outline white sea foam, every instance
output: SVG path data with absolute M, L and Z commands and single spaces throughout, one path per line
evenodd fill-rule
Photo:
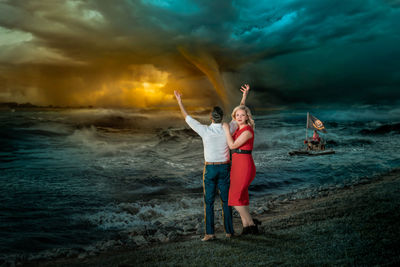
M 160 201 L 154 201 L 150 203 L 143 202 L 129 203 L 112 204 L 105 207 L 101 210 L 92 214 L 83 215 L 75 219 L 82 221 L 87 221 L 101 229 L 108 230 L 112 229 L 123 230 L 139 227 L 158 221 L 166 225 L 169 222 L 183 219 L 189 216 L 198 215 L 202 214 L 202 197 L 191 198 L 183 197 L 173 201 L 164 202 Z

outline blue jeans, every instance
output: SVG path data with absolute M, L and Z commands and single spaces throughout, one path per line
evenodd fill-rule
M 228 204 L 228 198 L 230 182 L 230 164 L 222 164 L 218 165 L 205 165 L 203 176 L 204 204 L 205 203 L 204 207 L 206 231 L 206 234 L 214 234 L 214 202 L 217 188 L 218 188 L 221 201 L 224 221 L 224 226 L 226 234 L 233 234 L 232 209 Z

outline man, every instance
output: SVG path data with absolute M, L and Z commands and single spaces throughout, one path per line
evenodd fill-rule
M 318 133 L 315 129 L 313 134 L 312 141 L 310 141 L 314 144 L 319 144 L 321 139 L 320 138 Z
M 232 218 L 232 209 L 228 204 L 228 197 L 230 181 L 230 159 L 229 148 L 226 141 L 226 137 L 222 126 L 223 110 L 217 106 L 213 108 L 210 118 L 212 122 L 211 125 L 204 125 L 199 122 L 188 115 L 182 102 L 181 95 L 178 91 L 174 91 L 175 96 L 179 105 L 181 112 L 187 123 L 195 132 L 199 134 L 203 141 L 205 162 L 203 173 L 204 215 L 205 213 L 205 235 L 202 241 L 207 241 L 215 239 L 214 226 L 214 203 L 217 187 L 222 203 L 222 209 L 224 221 L 224 228 L 226 233 L 226 237 L 230 238 L 234 233 Z M 240 89 L 244 93 L 240 104 L 245 105 L 246 96 L 250 88 L 247 84 Z

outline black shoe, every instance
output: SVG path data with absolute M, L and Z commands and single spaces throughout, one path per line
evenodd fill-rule
M 256 224 L 254 225 L 253 225 L 249 227 L 250 229 L 250 234 L 256 235 L 260 233 L 259 232 L 257 224 Z
M 254 224 L 256 225 L 260 225 L 263 223 L 257 219 L 253 219 Z
M 251 226 L 247 226 L 249 227 L 243 227 L 243 229 L 241 235 L 246 235 L 251 234 Z

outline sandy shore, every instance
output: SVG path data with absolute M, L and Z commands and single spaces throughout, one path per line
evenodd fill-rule
M 263 205 L 259 202 L 251 208 L 257 213 L 256 217 L 262 221 L 261 234 L 256 236 L 238 236 L 227 240 L 220 228 L 217 234 L 218 240 L 209 242 L 200 242 L 200 235 L 191 235 L 180 238 L 176 241 L 151 243 L 134 249 L 118 249 L 82 258 L 62 258 L 44 261 L 24 262 L 25 266 L 161 266 L 165 265 L 176 266 L 252 266 L 256 265 L 269 266 L 283 265 L 292 266 L 348 265 L 352 266 L 393 265 L 400 263 L 400 168 L 385 175 L 362 180 L 356 183 L 330 188 L 320 188 L 314 192 L 306 191 L 281 196 Z M 236 232 L 241 232 L 239 218 L 235 218 Z

